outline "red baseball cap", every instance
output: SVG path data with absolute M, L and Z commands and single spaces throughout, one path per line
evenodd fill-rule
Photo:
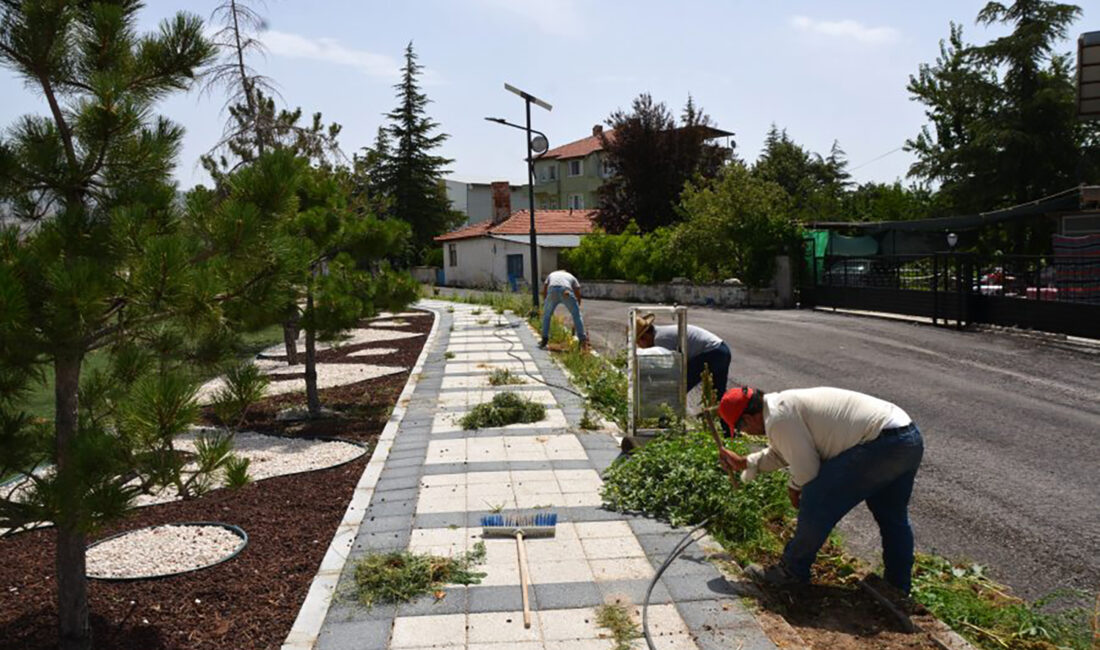
M 755 393 L 753 388 L 745 386 L 741 386 L 727 391 L 723 396 L 718 406 L 718 414 L 726 423 L 729 426 L 731 433 L 736 430 L 737 424 L 749 402 Z

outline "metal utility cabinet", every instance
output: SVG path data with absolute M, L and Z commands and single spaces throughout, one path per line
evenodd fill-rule
M 656 420 L 667 411 L 661 407 L 668 407 L 676 416 L 683 417 L 686 412 L 687 340 L 687 307 L 652 306 L 640 305 L 631 308 L 629 314 L 628 367 L 628 435 L 635 439 L 638 444 L 643 444 L 664 430 Z M 654 324 L 665 325 L 671 319 L 677 328 L 678 349 L 671 350 L 655 347 L 641 350 L 637 345 L 636 318 L 649 314 L 655 315 Z

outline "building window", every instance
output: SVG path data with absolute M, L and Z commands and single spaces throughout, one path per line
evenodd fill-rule
M 615 171 L 614 166 L 610 161 L 605 158 L 601 162 L 601 173 L 603 178 L 610 178 L 615 175 Z
M 457 249 L 456 244 L 448 244 L 449 260 L 449 266 L 453 267 L 457 266 Z
M 578 176 L 583 175 L 583 160 L 571 160 L 568 162 L 569 168 L 569 177 Z
M 578 209 L 576 210 L 584 209 L 584 200 L 582 194 L 571 194 L 569 197 L 569 208 L 572 209 Z
M 553 163 L 547 168 L 548 172 L 548 180 L 553 181 L 557 179 L 557 163 Z

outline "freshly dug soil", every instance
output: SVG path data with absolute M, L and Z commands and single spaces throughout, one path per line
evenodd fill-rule
M 288 633 L 369 456 L 365 456 L 344 465 L 328 469 L 261 480 L 236 490 L 220 489 L 199 498 L 136 509 L 124 519 L 97 533 L 89 542 L 120 532 L 147 526 L 188 521 L 219 521 L 239 526 L 249 534 L 249 544 L 238 556 L 222 564 L 179 576 L 129 582 L 89 581 L 90 616 L 96 647 L 129 650 L 216 648 L 278 648 Z M 0 541 L 0 650 L 56 648 L 55 531 L 45 527 Z M 329 436 L 370 443 L 378 437 L 408 376 L 410 371 L 321 391 L 322 403 L 340 416 L 301 423 L 274 421 L 279 409 L 305 405 L 305 394 L 271 397 L 255 408 L 242 428 L 286 435 Z M 342 353 L 374 346 L 399 349 L 376 363 L 412 367 L 427 337 L 423 336 L 346 348 Z M 428 332 L 433 318 L 411 318 L 405 331 Z M 213 414 L 207 409 L 203 417 L 212 422 Z

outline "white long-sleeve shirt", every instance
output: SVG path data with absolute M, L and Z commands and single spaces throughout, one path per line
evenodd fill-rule
M 821 463 L 834 457 L 854 446 L 876 439 L 882 430 L 911 424 L 911 418 L 901 408 L 887 401 L 853 391 L 828 387 L 818 387 L 765 394 L 763 408 L 765 432 L 769 444 L 766 449 L 750 454 L 747 458 L 749 465 L 748 476 L 790 466 L 789 486 L 798 491 L 817 476 Z

